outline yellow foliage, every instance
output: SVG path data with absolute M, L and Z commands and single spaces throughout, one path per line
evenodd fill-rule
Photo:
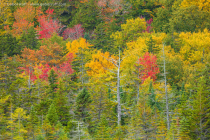
M 123 31 L 124 29 L 125 33 L 127 33 L 136 32 L 140 30 L 142 31 L 146 29 L 145 19 L 143 18 L 137 17 L 139 18 L 133 19 L 128 19 L 126 22 L 126 24 L 122 24 L 121 27 Z
M 8 26 L 12 24 L 12 15 L 13 17 L 12 12 L 10 8 L 12 7 L 8 4 L 13 3 L 17 2 L 14 0 L 1 0 L 0 5 L 0 28 L 1 26 L 0 31 L 0 36 L 5 34 L 6 32 L 5 30 L 1 30 L 5 28 L 3 27 L 7 27 L 8 28 Z M 6 29 L 8 30 L 10 29 Z
M 210 12 L 210 0 L 183 0 L 181 4 L 181 7 L 189 7 L 193 5 L 198 6 L 200 10 L 205 11 L 206 11 Z
M 115 67 L 113 63 L 115 63 L 116 65 L 117 57 L 114 56 L 109 54 L 109 52 L 101 53 L 103 52 L 98 51 L 97 54 L 93 54 L 92 56 L 92 60 L 84 66 L 87 67 L 91 68 L 90 69 L 87 73 L 92 76 L 100 74 L 104 74 L 109 69 L 114 69 Z
M 80 47 L 82 49 L 89 49 L 90 46 L 93 46 L 89 44 L 86 40 L 87 39 L 81 38 L 80 39 L 72 41 L 71 44 L 69 41 L 66 45 L 67 49 L 69 52 L 69 53 L 73 53 L 73 56 L 76 57 L 76 55 L 79 51 Z
M 119 45 L 123 47 L 121 48 L 125 48 L 126 43 L 128 43 L 130 41 L 136 40 L 138 37 L 142 35 L 142 32 L 146 30 L 146 23 L 145 19 L 141 18 L 137 17 L 139 18 L 134 19 L 130 19 L 126 20 L 126 23 L 125 24 L 121 24 L 121 27 L 122 31 L 118 31 L 112 34 L 113 35 L 109 36 L 115 40 L 115 46 L 117 46 L 118 48 Z
M 122 72 L 123 74 L 121 75 L 126 75 L 126 77 L 130 77 L 129 72 L 134 72 L 136 69 L 135 65 L 136 65 L 137 60 L 141 57 L 148 51 L 148 47 L 147 43 L 149 40 L 151 35 L 147 35 L 147 36 L 137 38 L 137 40 L 132 42 L 128 42 L 127 44 L 127 48 L 124 52 L 123 57 L 125 57 L 126 58 L 122 60 L 121 66 L 123 70 Z M 166 34 L 162 33 L 158 34 L 152 34 L 152 39 L 154 40 L 155 44 L 155 46 L 161 50 L 162 50 L 162 43 L 163 41 L 166 36 Z M 166 51 L 167 53 L 171 53 L 171 48 L 169 47 L 167 47 Z M 157 54 L 156 54 L 159 59 L 162 54 L 162 51 L 159 51 L 160 52 Z M 127 78 L 126 80 L 128 80 Z
M 193 83 L 195 76 L 196 71 L 197 71 L 203 68 L 208 61 L 208 57 L 210 56 L 210 30 L 209 32 L 206 28 L 203 32 L 200 31 L 196 33 L 187 32 L 185 33 L 183 32 L 179 34 L 179 39 L 176 41 L 180 42 L 180 49 L 179 53 L 175 53 L 171 47 L 170 46 L 166 46 L 165 49 L 165 53 L 167 60 L 167 61 L 172 62 L 181 61 L 182 65 L 183 72 L 182 81 L 185 81 L 185 88 L 189 88 L 193 87 Z M 173 66 L 177 68 L 174 68 L 178 70 L 177 66 Z
M 12 115 L 14 120 L 15 119 L 21 118 L 24 119 L 30 118 L 26 115 L 26 111 L 25 111 L 21 108 L 17 108 Z

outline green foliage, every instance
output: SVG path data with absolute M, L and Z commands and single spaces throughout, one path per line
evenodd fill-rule
M 49 107 L 48 114 L 47 113 L 46 117 L 49 121 L 51 125 L 55 126 L 58 122 L 59 117 L 58 116 L 56 112 L 56 108 L 55 108 L 54 104 L 51 104 L 50 109 Z
M 160 50 L 159 47 L 159 46 L 154 45 L 156 44 L 155 40 L 151 37 L 150 37 L 146 44 L 148 47 L 148 52 L 154 54 L 158 54 Z
M 28 31 L 28 33 L 23 32 L 23 34 L 21 34 L 18 45 L 21 47 L 19 48 L 23 48 L 26 47 L 30 49 L 37 49 L 39 45 L 38 46 L 38 42 L 37 38 L 36 33 L 33 27 L 30 27 Z
M 30 7 L 35 11 L 28 14 L 22 13 L 14 13 L 16 6 L 5 6 L 5 3 L 11 3 L 11 0 L 3 0 L 0 4 L 0 92 L 0 139 L 12 139 L 16 140 L 31 139 L 35 140 L 102 139 L 146 139 L 182 140 L 195 139 L 205 140 L 210 139 L 210 96 L 209 92 L 210 82 L 210 48 L 210 23 L 209 2 L 203 0 L 199 1 L 195 0 L 113 0 L 55 0 L 31 0 L 30 3 L 48 3 L 55 4 L 50 8 L 54 9 L 52 16 L 53 21 L 58 18 L 59 34 L 51 33 L 51 37 L 47 39 L 37 39 L 37 32 L 34 27 L 40 26 L 37 20 L 37 14 L 46 14 L 49 5 L 43 6 L 41 11 L 36 11 L 37 6 Z M 167 88 L 160 73 L 153 82 L 148 75 L 153 75 L 152 59 L 144 64 L 149 73 L 141 72 L 144 66 L 137 61 L 146 53 L 155 54 L 158 64 L 162 66 L 162 49 L 164 44 Z M 62 34 L 65 28 L 73 26 L 80 23 L 86 30 L 84 37 L 73 41 L 63 40 Z M 117 119 L 116 68 L 118 57 L 122 58 L 120 68 L 121 127 L 117 126 Z M 23 18 L 29 18 L 31 23 L 34 22 L 30 29 L 24 29 L 27 24 L 22 25 Z M 167 90 L 169 108 L 166 112 L 165 91 L 164 86 Z M 167 111 L 169 114 L 170 129 L 168 129 L 166 122 Z M 15 20 L 20 21 L 11 27 L 13 16 L 18 15 Z M 150 17 L 152 22 L 151 26 L 152 32 L 147 33 Z M 75 73 L 61 71 L 61 67 L 68 71 L 72 67 Z M 13 3 L 25 3 L 25 0 L 17 0 Z M 66 59 L 69 53 L 72 58 Z M 139 77 L 146 76 L 144 81 Z M 120 56 L 117 55 L 120 47 Z
M 30 115 L 29 120 L 31 124 L 32 126 L 33 124 L 33 127 L 37 125 L 38 123 L 38 118 L 36 114 L 36 112 L 33 106 L 31 106 Z
M 36 139 L 39 140 L 45 140 L 45 139 L 42 135 L 38 135 Z
M 101 118 L 101 120 L 98 125 L 97 130 L 95 134 L 95 138 L 98 139 L 109 139 L 111 137 L 110 132 L 111 128 L 109 127 L 108 122 L 104 116 Z
M 152 85 L 152 82 L 150 82 L 149 91 L 150 94 L 148 98 L 148 104 L 150 105 L 152 109 L 156 109 L 157 108 L 159 110 L 161 110 L 161 105 L 160 107 L 161 104 L 157 101 L 156 97 L 157 98 L 154 92 L 155 92 Z
M 192 32 L 196 31 L 203 30 L 210 27 L 210 23 L 209 19 L 210 15 L 209 12 L 201 11 L 200 12 L 197 6 L 191 6 L 189 7 L 176 9 L 172 14 L 172 18 L 170 20 L 170 25 L 171 31 L 180 32 Z
M 87 109 L 89 104 L 91 103 L 91 100 L 90 95 L 86 89 L 85 87 L 78 95 L 76 99 L 76 110 L 75 112 L 78 118 L 84 120 L 82 121 L 87 121 L 88 113 Z
M 93 47 L 99 50 L 107 51 L 112 52 L 114 52 L 111 47 L 112 39 L 110 38 L 111 32 L 109 29 L 108 25 L 106 23 L 102 22 L 98 24 L 94 30 L 93 39 L 89 42 L 94 45 Z
M 99 22 L 99 18 L 97 18 L 99 12 L 97 8 L 96 4 L 94 0 L 90 0 L 87 2 L 83 3 L 79 3 L 79 7 L 78 8 L 75 12 L 76 12 L 70 24 L 72 26 L 78 24 L 82 24 L 82 27 L 86 29 L 86 31 L 89 31 L 95 29 L 96 26 Z
M 129 11 L 129 15 L 130 13 L 131 17 L 135 18 L 138 17 L 143 16 L 148 19 L 154 16 L 155 14 L 155 12 L 156 8 L 160 7 L 160 5 L 159 1 L 157 2 L 158 1 L 148 0 L 126 0 L 127 3 L 128 1 L 131 5 L 131 9 Z
M 48 79 L 49 83 L 49 93 L 51 98 L 54 99 L 55 97 L 55 92 L 58 86 L 57 83 L 57 75 L 53 69 L 51 69 L 50 72 Z
M 0 52 L 0 57 L 1 59 L 4 55 L 5 54 L 8 56 L 12 56 L 18 54 L 20 54 L 22 48 L 18 45 L 17 46 L 18 42 L 17 39 L 10 34 L 7 34 L 3 36 L 0 36 L 0 41 L 1 39 L 0 44 L 0 48 L 1 54 Z
M 68 99 L 67 94 L 65 90 L 63 81 L 59 81 L 58 90 L 57 89 L 55 100 L 54 98 L 55 107 L 57 111 L 58 117 L 59 115 L 60 120 L 63 125 L 67 125 L 67 123 L 70 118 L 69 111 L 70 107 L 68 105 Z

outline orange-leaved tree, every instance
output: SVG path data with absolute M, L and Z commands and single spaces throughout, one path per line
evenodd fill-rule
M 33 19 L 34 21 L 35 15 L 35 9 L 34 7 L 29 4 L 31 3 L 27 3 L 27 5 L 23 7 L 18 8 L 14 13 L 15 22 L 13 23 L 13 27 L 12 32 L 14 36 L 20 36 L 23 32 L 27 32 L 27 31 L 29 28 L 34 26 Z

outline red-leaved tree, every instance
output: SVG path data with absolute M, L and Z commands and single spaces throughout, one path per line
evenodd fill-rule
M 64 77 L 68 75 L 70 75 L 74 72 L 72 68 L 73 54 L 71 53 L 67 54 L 69 55 L 61 56 L 62 52 L 61 47 L 57 44 L 55 43 L 48 46 L 41 46 L 39 50 L 33 50 L 26 48 L 23 49 L 20 60 L 23 64 L 23 67 L 18 68 L 24 73 L 29 76 L 29 81 L 33 82 L 37 79 L 39 79 L 43 81 L 48 81 L 48 78 L 50 70 L 53 69 L 58 76 L 59 77 Z
M 139 58 L 139 61 L 138 59 L 137 64 L 143 66 L 138 68 L 139 72 L 139 77 L 142 81 L 142 83 L 149 77 L 155 81 L 157 77 L 156 76 L 160 71 L 159 72 L 159 68 L 157 64 L 157 59 L 155 55 L 151 54 L 150 55 L 147 51 L 144 56 Z
M 46 38 L 50 38 L 53 33 L 55 33 L 59 34 L 62 28 L 62 26 L 63 25 L 59 24 L 59 21 L 52 18 L 53 12 L 55 10 L 51 9 L 48 9 L 46 12 L 47 15 L 44 15 L 38 16 L 38 21 L 40 26 L 38 27 L 37 28 L 39 37 L 39 39 Z
M 63 38 L 65 39 L 69 38 L 73 40 L 80 39 L 78 38 L 83 37 L 84 28 L 83 28 L 81 24 L 78 24 L 76 25 L 72 28 L 67 28 L 63 33 Z

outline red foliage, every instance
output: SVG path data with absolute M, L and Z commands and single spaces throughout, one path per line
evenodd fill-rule
M 73 68 L 72 70 L 71 64 L 73 60 L 73 55 L 74 54 L 70 53 L 65 57 L 67 57 L 67 61 L 60 65 L 60 71 L 64 72 L 66 74 L 72 74 L 73 72 Z
M 33 72 L 35 71 L 31 68 L 29 67 L 20 67 L 19 69 L 24 71 L 22 73 L 26 72 L 24 73 L 29 76 L 30 76 L 30 81 L 34 82 L 37 78 L 36 75 L 35 76 Z
M 146 21 L 147 25 L 146 31 L 142 31 L 145 32 L 150 33 L 152 29 L 152 26 L 151 25 L 153 21 L 152 17 L 151 19 L 150 19 Z M 141 18 L 143 18 L 142 15 Z
M 76 25 L 72 28 L 67 28 L 63 33 L 63 38 L 65 39 L 69 38 L 73 40 L 80 39 L 78 38 L 83 37 L 84 27 L 83 29 L 81 24 L 78 24 Z
M 152 17 L 151 19 L 150 19 L 146 21 L 147 25 L 147 28 L 146 30 L 149 34 L 151 32 L 152 28 L 151 24 L 153 21 Z
M 53 33 L 57 33 L 58 34 L 60 29 L 62 26 L 60 25 L 58 20 L 56 20 L 52 19 L 52 18 L 51 14 L 52 15 L 54 10 L 53 9 L 49 9 L 46 11 L 47 15 L 42 15 L 38 17 L 38 22 L 40 23 L 40 27 L 38 29 L 39 31 L 38 32 L 39 36 L 40 34 L 39 39 L 46 38 L 50 38 Z
M 147 51 L 144 56 L 139 58 L 139 59 L 137 63 L 143 66 L 143 68 L 137 68 L 139 69 L 140 77 L 139 77 L 142 81 L 142 83 L 149 77 L 155 81 L 157 77 L 156 78 L 156 74 L 158 74 L 160 72 L 157 64 L 157 59 L 155 55 L 151 54 L 150 55 Z
M 46 80 L 48 80 L 48 73 L 51 69 L 47 63 L 45 66 L 46 67 L 39 67 L 42 71 L 43 72 L 39 75 L 39 79 Z
M 112 22 L 111 18 L 112 18 L 114 14 L 118 13 L 121 8 L 122 10 L 123 3 L 122 5 L 122 0 L 99 0 L 97 4 L 98 6 L 99 8 L 100 6 L 102 19 L 106 21 L 107 22 Z
M 53 69 L 58 76 L 59 77 L 61 77 L 72 74 L 74 72 L 71 65 L 73 60 L 73 54 L 71 53 L 63 57 L 56 57 L 55 53 L 53 53 L 53 48 L 49 49 L 51 50 L 51 52 L 48 50 L 53 57 L 54 55 L 53 60 L 49 54 L 44 50 L 43 49 L 47 47 L 42 47 L 41 45 L 40 50 L 33 50 L 26 48 L 22 51 L 22 59 L 20 60 L 24 65 L 24 67 L 20 67 L 19 69 L 26 73 L 26 75 L 30 76 L 30 80 L 33 82 L 37 79 L 48 81 L 48 75 L 51 69 Z M 61 54 L 59 53 L 63 53 L 60 51 L 55 49 L 55 52 Z M 59 59 L 60 61 L 60 59 L 63 61 L 55 62 Z M 40 55 L 42 56 L 40 59 Z M 56 45 L 52 45 L 55 46 L 56 48 Z M 56 65 L 52 65 L 52 64 L 54 64 Z
M 150 19 L 146 21 L 148 23 L 146 24 L 151 24 L 153 21 L 152 17 L 151 19 Z
M 52 15 L 54 10 L 55 9 L 49 9 L 47 11 L 46 9 L 46 13 L 49 15 Z

